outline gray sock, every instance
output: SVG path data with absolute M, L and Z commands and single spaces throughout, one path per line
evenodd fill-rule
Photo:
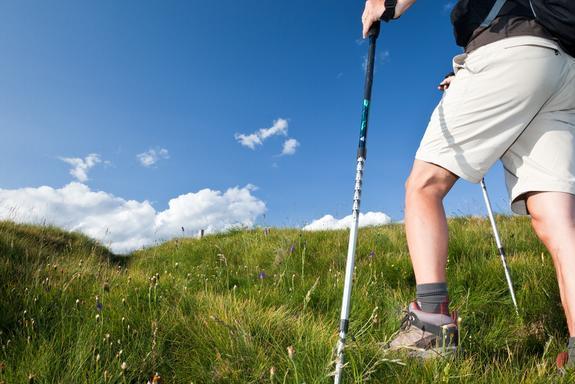
M 575 361 L 575 337 L 571 337 L 569 338 L 568 347 L 569 361 L 572 365 Z
M 448 306 L 449 302 L 448 295 L 447 283 L 443 282 L 444 283 L 438 283 L 420 284 L 416 285 L 416 299 L 421 309 L 426 312 L 435 313 L 442 313 L 448 315 L 449 313 Z

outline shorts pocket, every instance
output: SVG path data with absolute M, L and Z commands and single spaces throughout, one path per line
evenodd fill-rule
M 454 74 L 458 74 L 456 73 L 465 66 L 465 61 L 467 57 L 467 53 L 463 53 L 458 55 L 453 58 L 452 63 L 453 70 Z
M 504 47 L 504 49 L 509 49 L 521 47 L 536 47 L 546 49 L 553 51 L 555 55 L 559 55 L 561 54 L 561 50 L 555 45 L 551 44 L 537 43 L 523 43 L 521 44 L 515 44 L 509 45 Z
M 479 49 L 472 52 L 467 56 L 464 65 L 466 69 L 470 72 L 474 74 L 480 73 L 482 71 L 488 66 L 491 61 L 490 59 L 495 55 L 491 50 L 483 50 Z

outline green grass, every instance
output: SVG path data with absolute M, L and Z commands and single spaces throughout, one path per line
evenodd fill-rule
M 333 364 L 333 352 L 337 339 L 348 231 L 310 233 L 297 230 L 272 229 L 267 237 L 263 230 L 238 230 L 199 239 L 178 239 L 120 258 L 86 237 L 52 228 L 0 222 L 0 383 L 144 383 L 157 371 L 167 383 L 329 383 Z M 527 383 L 570 382 L 574 377 L 556 375 L 555 355 L 563 349 L 567 336 L 551 259 L 534 236 L 525 218 L 498 217 L 516 289 L 521 315 L 516 317 L 487 220 L 472 218 L 451 219 L 448 269 L 452 306 L 462 318 L 461 341 L 463 352 L 453 360 L 419 361 L 385 353 L 380 347 L 398 327 L 402 309 L 414 295 L 414 279 L 401 224 L 360 230 L 358 246 L 349 341 L 347 349 L 346 382 L 403 383 Z M 295 351 L 290 359 L 288 346 Z

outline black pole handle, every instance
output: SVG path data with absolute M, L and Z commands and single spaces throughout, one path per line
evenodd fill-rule
M 368 32 L 367 37 L 371 39 L 372 38 L 378 39 L 376 38 L 379 36 L 381 23 L 380 21 L 375 21 L 371 26 Z
M 366 145 L 367 137 L 369 114 L 370 109 L 373 78 L 375 61 L 376 43 L 380 30 L 380 21 L 376 21 L 370 28 L 368 34 L 369 40 L 369 44 L 365 78 L 364 98 L 362 112 L 362 117 L 360 131 L 360 139 L 357 153 L 357 157 L 365 160 L 367 156 L 367 149 Z

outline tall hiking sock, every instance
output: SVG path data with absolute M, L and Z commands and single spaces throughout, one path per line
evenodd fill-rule
M 447 283 L 443 282 L 444 283 L 438 283 L 420 284 L 416 285 L 416 299 L 420 307 L 424 312 L 435 313 L 449 314 L 448 306 L 449 302 L 448 295 Z
M 569 365 L 573 365 L 575 362 L 575 337 L 571 337 L 569 338 L 568 347 L 568 354 L 569 356 L 568 361 Z

